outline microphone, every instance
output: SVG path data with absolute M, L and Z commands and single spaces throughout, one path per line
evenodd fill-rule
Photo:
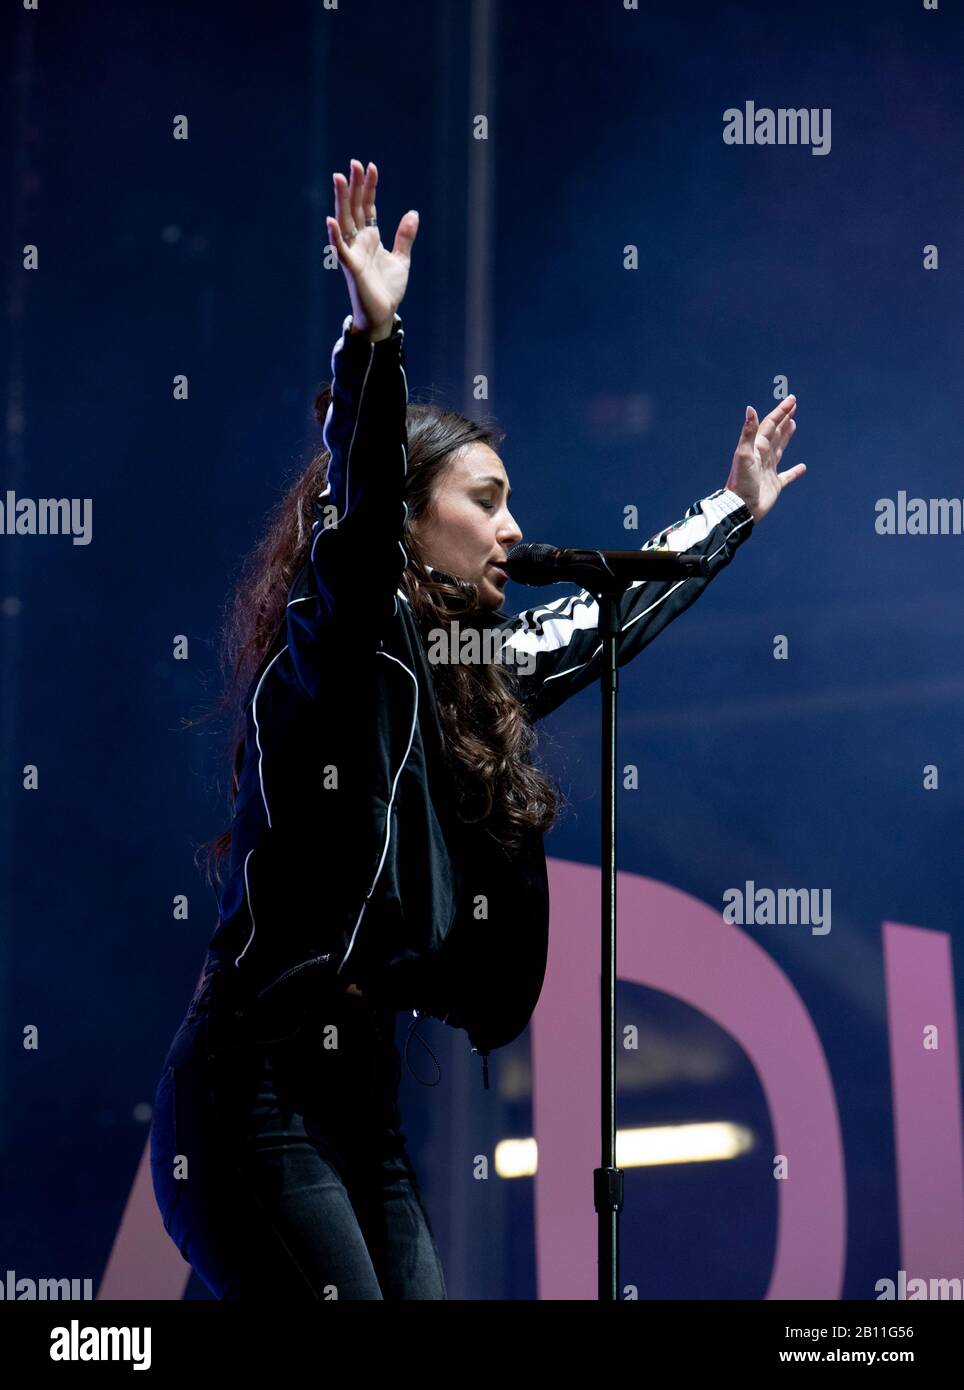
M 504 567 L 511 579 L 524 584 L 537 586 L 570 581 L 593 592 L 625 589 L 635 580 L 660 579 L 677 579 L 709 573 L 708 561 L 700 554 L 675 552 L 666 547 L 636 550 L 603 550 L 558 548 L 545 543 L 521 542 L 509 549 Z

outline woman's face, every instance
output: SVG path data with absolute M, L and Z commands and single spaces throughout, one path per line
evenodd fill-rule
M 507 575 L 497 564 L 506 560 L 507 550 L 521 539 L 522 533 L 507 507 L 511 493 L 504 467 L 498 455 L 487 445 L 477 442 L 466 447 L 449 462 L 436 484 L 429 513 L 411 524 L 424 562 L 455 576 L 478 584 L 481 605 L 495 609 L 501 607 Z

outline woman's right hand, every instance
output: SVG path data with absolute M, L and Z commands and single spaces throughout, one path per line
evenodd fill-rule
M 353 328 L 374 338 L 387 337 L 391 333 L 393 317 L 405 294 L 409 274 L 411 249 L 418 231 L 418 213 L 410 210 L 400 220 L 391 253 L 382 244 L 378 227 L 365 225 L 376 217 L 375 198 L 378 176 L 377 167 L 371 162 L 364 171 L 360 162 L 352 159 L 350 183 L 340 172 L 333 175 L 338 217 L 326 217 L 329 235 L 347 280 L 352 307 Z

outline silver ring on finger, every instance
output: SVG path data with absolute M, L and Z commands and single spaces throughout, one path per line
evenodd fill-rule
M 374 215 L 366 220 L 366 227 L 377 227 L 377 217 Z
M 358 234 L 357 228 L 352 228 L 350 231 L 344 234 L 347 242 L 350 245 Z

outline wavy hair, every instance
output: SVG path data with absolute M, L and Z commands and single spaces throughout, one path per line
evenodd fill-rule
M 538 738 L 522 704 L 515 674 L 503 663 L 490 661 L 431 665 L 444 740 L 443 754 L 457 789 L 458 816 L 466 825 L 479 825 L 510 850 L 553 826 L 566 799 L 557 784 L 531 763 Z M 224 694 L 203 719 L 230 712 L 229 752 L 232 771 L 229 813 L 236 793 L 245 732 L 245 696 L 250 682 L 285 621 L 291 583 L 309 557 L 317 497 L 326 484 L 330 453 L 322 446 L 269 514 L 261 539 L 245 560 L 228 600 L 218 644 Z M 455 620 L 465 627 L 483 615 L 476 584 L 428 569 L 411 525 L 432 515 L 436 485 L 459 451 L 477 442 L 496 449 L 506 436 L 494 421 L 472 420 L 439 404 L 410 402 L 407 407 L 407 471 L 404 495 L 408 509 L 402 539 L 409 560 L 401 580 L 423 638 Z M 209 885 L 221 884 L 223 865 L 231 850 L 231 829 L 199 846 Z M 331 385 L 326 383 L 314 400 L 315 419 L 323 426 L 331 399 Z

